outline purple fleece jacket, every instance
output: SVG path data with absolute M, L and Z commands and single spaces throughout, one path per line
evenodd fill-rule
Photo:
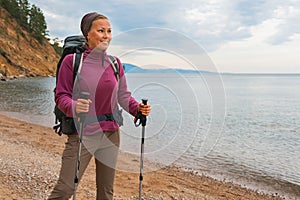
M 87 47 L 83 55 L 83 62 L 79 77 L 78 75 L 73 88 L 73 54 L 70 54 L 65 57 L 61 65 L 58 77 L 56 89 L 55 101 L 58 106 L 67 116 L 76 117 L 75 106 L 79 91 L 89 92 L 90 96 L 89 98 L 92 102 L 90 105 L 90 109 L 86 116 L 99 116 L 105 114 L 112 114 L 117 108 L 118 102 L 122 108 L 134 116 L 137 114 L 138 108 L 138 102 L 131 96 L 131 92 L 128 90 L 124 70 L 121 66 L 121 61 L 117 58 L 120 68 L 120 78 L 118 82 L 115 76 L 114 72 L 106 52 L 95 51 Z M 85 127 L 84 135 L 89 135 L 101 131 L 113 131 L 119 128 L 118 124 L 114 121 L 102 121 L 89 124 Z

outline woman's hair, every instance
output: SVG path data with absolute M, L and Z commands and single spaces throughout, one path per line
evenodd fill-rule
M 88 14 L 84 15 L 81 21 L 81 25 L 80 25 L 82 33 L 87 40 L 87 36 L 90 29 L 92 25 L 93 21 L 97 20 L 98 19 L 107 19 L 107 20 L 109 19 L 105 16 L 101 14 L 94 12 L 90 12 L 92 13 L 86 13 Z

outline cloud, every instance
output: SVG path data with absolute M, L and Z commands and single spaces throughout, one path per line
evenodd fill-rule
M 237 40 L 243 39 L 251 36 L 249 28 L 245 25 L 241 23 L 239 16 L 234 10 L 235 5 L 232 1 L 224 0 L 216 1 L 212 0 L 206 1 L 201 1 L 197 0 L 190 3 L 181 7 L 180 10 L 172 11 L 170 15 L 176 15 L 175 11 L 182 14 L 175 20 L 169 20 L 169 25 L 173 27 L 185 34 L 189 35 L 196 40 L 201 44 L 209 51 L 216 50 L 219 46 L 228 41 Z
M 259 48 L 260 44 L 272 51 L 273 46 L 276 50 L 283 45 L 295 49 L 293 43 L 298 40 L 300 33 L 300 27 L 298 22 L 300 17 L 300 1 L 296 0 L 222 0 L 189 0 L 185 1 L 179 0 L 168 1 L 152 0 L 143 1 L 135 0 L 121 2 L 116 0 L 106 1 L 102 0 L 96 1 L 89 0 L 83 1 L 74 1 L 68 0 L 64 1 L 52 0 L 30 0 L 30 4 L 35 4 L 41 8 L 46 17 L 49 33 L 52 38 L 58 37 L 63 40 L 67 35 L 80 34 L 80 30 L 79 26 L 81 18 L 87 12 L 95 11 L 103 14 L 109 17 L 112 25 L 114 38 L 131 31 L 132 36 L 126 36 L 127 41 L 117 41 L 117 45 L 121 48 L 125 47 L 129 49 L 135 46 L 143 46 L 145 47 L 150 45 L 161 47 L 161 43 L 165 49 L 170 49 L 174 50 L 176 46 L 185 49 L 185 54 L 192 53 L 195 48 L 197 53 L 202 47 L 202 51 L 210 53 L 216 52 L 220 55 L 220 50 L 226 50 L 235 52 L 237 49 L 244 50 L 250 44 L 252 50 Z M 150 32 L 145 31 L 149 26 L 158 30 L 150 29 Z M 216 56 L 220 59 L 227 59 L 222 56 Z M 233 65 L 236 59 L 231 59 Z M 186 43 L 185 39 L 192 40 Z M 243 58 L 248 57 L 244 53 Z M 241 61 L 238 65 L 244 65 Z M 259 54 L 252 54 L 258 57 Z M 159 29 L 168 31 L 159 31 Z M 174 35 L 169 33 L 173 31 Z
M 234 12 L 236 12 L 241 23 L 247 26 L 254 26 L 259 24 L 263 21 L 269 18 L 272 14 L 273 6 L 277 4 L 269 4 L 270 1 L 265 0 L 261 0 L 249 1 L 242 0 L 242 1 L 237 2 L 235 6 L 234 7 Z
M 288 0 L 284 1 L 276 0 L 255 0 L 251 1 L 241 0 L 195 0 L 183 1 L 179 0 L 167 1 L 151 0 L 143 2 L 137 0 L 133 0 L 128 2 L 110 1 L 96 1 L 88 0 L 83 3 L 82 2 L 49 0 L 45 1 L 35 0 L 30 0 L 31 4 L 35 4 L 42 9 L 46 17 L 49 31 L 51 36 L 62 37 L 75 33 L 80 33 L 79 25 L 81 17 L 87 12 L 96 11 L 109 16 L 116 34 L 120 31 L 126 31 L 137 28 L 150 27 L 170 28 L 189 36 L 204 46 L 207 50 L 211 51 L 215 50 L 228 41 L 238 41 L 252 36 L 251 28 L 273 18 L 282 20 L 280 24 L 278 24 L 277 31 L 273 36 L 269 38 L 269 43 L 276 44 L 289 40 L 292 35 L 299 32 L 297 20 L 299 17 L 299 2 L 294 0 Z
M 212 63 L 203 47 L 193 40 L 185 35 L 174 30 L 154 27 L 149 27 L 147 28 L 133 29 L 127 32 L 120 33 L 114 37 L 109 50 L 111 52 L 115 55 L 118 55 L 125 58 L 129 56 L 131 61 L 140 59 L 140 63 L 143 65 L 148 64 L 148 65 L 152 64 L 170 66 L 193 68 L 201 66 L 201 70 L 215 71 Z
M 231 41 L 238 41 L 250 38 L 256 33 L 252 31 L 257 26 L 259 26 L 267 21 L 274 20 L 280 20 L 275 32 L 265 41 L 275 45 L 289 40 L 294 34 L 298 34 L 300 28 L 298 24 L 300 4 L 299 1 L 291 0 L 283 1 L 259 0 L 249 1 L 241 0 L 237 1 L 221 0 L 217 1 L 213 0 L 205 1 L 198 1 L 189 1 L 192 2 L 182 7 L 181 6 L 182 16 L 174 20 L 170 20 L 168 24 L 180 31 L 191 36 L 193 38 L 198 41 L 209 51 L 214 51 L 224 44 Z M 171 11 L 171 15 L 176 16 L 175 11 Z
M 240 1 L 237 5 L 235 10 L 239 13 L 241 22 L 251 28 L 254 29 L 261 26 L 261 25 L 270 23 L 272 21 L 274 25 L 273 29 L 265 29 L 264 31 L 269 33 L 269 37 L 264 41 L 273 45 L 279 45 L 285 42 L 290 41 L 293 36 L 300 33 L 300 28 L 297 24 L 300 16 L 300 1 L 290 0 L 283 1 L 277 0 L 257 0 L 255 1 Z M 254 31 L 252 34 L 256 34 Z
M 290 41 L 295 35 L 300 34 L 300 26 L 296 24 L 299 24 L 300 12 L 300 2 L 298 1 L 290 1 L 284 6 L 278 6 L 278 8 L 274 10 L 274 14 L 273 18 L 278 20 L 278 25 L 277 23 L 276 31 L 268 40 L 269 43 L 276 45 L 278 45 L 282 43 Z

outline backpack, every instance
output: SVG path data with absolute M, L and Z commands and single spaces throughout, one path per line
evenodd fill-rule
M 66 55 L 70 54 L 74 54 L 73 67 L 73 85 L 77 76 L 78 69 L 80 70 L 82 63 L 82 57 L 85 47 L 86 40 L 84 36 L 79 35 L 77 36 L 68 36 L 64 41 L 63 49 L 61 57 L 57 65 L 56 72 L 56 85 L 57 82 L 59 71 L 61 64 Z M 55 124 L 53 127 L 54 131 L 59 135 L 66 134 L 71 134 L 76 131 L 76 127 L 74 122 L 74 118 L 68 117 L 55 105 L 53 112 L 55 116 Z M 123 125 L 122 111 L 118 108 L 116 113 L 109 115 L 101 116 L 97 116 L 98 121 L 107 120 L 115 120 L 120 126 Z M 120 71 L 118 62 L 114 56 L 108 55 L 112 68 L 113 68 L 115 77 L 119 82 L 119 73 Z M 56 86 L 54 90 L 54 96 L 56 91 Z

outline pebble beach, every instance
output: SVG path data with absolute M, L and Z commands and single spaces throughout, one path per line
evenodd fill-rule
M 0 114 L 0 200 L 39 199 L 47 199 L 57 180 L 60 166 L 61 154 L 63 150 L 66 137 L 56 135 L 51 128 L 29 123 L 8 117 Z M 156 164 L 145 162 L 145 168 L 156 168 L 144 174 L 143 187 L 143 199 L 176 199 L 180 200 L 193 199 L 217 200 L 220 199 L 244 200 L 242 199 L 257 200 L 285 199 L 275 194 L 263 194 L 236 184 L 225 182 L 211 178 L 201 174 L 183 170 L 175 166 L 166 166 L 158 168 Z M 139 187 L 139 174 L 123 170 L 117 170 L 114 188 L 115 192 L 114 199 L 138 199 Z M 92 160 L 87 169 L 79 186 L 77 194 L 77 199 L 96 199 L 95 194 L 95 174 L 94 170 L 95 166 Z M 139 169 L 139 158 L 121 152 L 118 159 L 118 165 L 125 169 L 126 167 Z

